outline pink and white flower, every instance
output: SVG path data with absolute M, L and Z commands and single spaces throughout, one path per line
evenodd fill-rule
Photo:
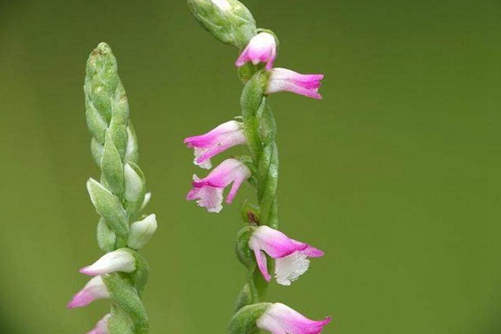
M 283 68 L 274 68 L 271 72 L 270 79 L 266 93 L 270 94 L 283 91 L 287 91 L 313 98 L 318 99 L 322 99 L 321 95 L 317 92 L 321 85 L 321 81 L 325 76 L 321 74 L 302 74 Z
M 105 334 L 109 333 L 108 328 L 108 319 L 110 318 L 111 314 L 107 314 L 101 319 L 91 331 L 86 334 Z
M 234 146 L 244 144 L 246 140 L 242 125 L 242 123 L 234 120 L 222 124 L 204 135 L 195 136 L 186 138 L 184 142 L 187 146 L 194 149 L 195 157 L 194 164 L 206 169 L 212 168 L 210 158 Z
M 252 62 L 255 66 L 259 63 L 266 63 L 266 69 L 270 71 L 273 67 L 273 64 L 276 57 L 276 42 L 275 38 L 272 34 L 265 32 L 261 32 L 252 38 L 247 46 L 242 52 L 237 60 L 235 64 L 238 68 L 248 62 Z
M 254 251 L 258 267 L 266 280 L 270 281 L 271 277 L 268 272 L 267 261 L 265 253 L 276 260 L 275 271 L 275 278 L 279 284 L 287 286 L 297 279 L 308 270 L 310 261 L 307 257 L 320 257 L 324 255 L 322 251 L 309 245 L 290 238 L 283 233 L 266 226 L 260 226 L 254 232 L 249 240 L 249 248 Z
M 242 183 L 251 176 L 251 171 L 246 165 L 239 160 L 235 159 L 227 159 L 214 169 L 207 177 L 200 179 L 195 175 L 193 177 L 193 187 L 187 196 L 187 200 L 193 200 L 197 199 L 197 203 L 199 206 L 207 208 L 208 212 L 220 212 L 222 209 L 223 193 L 224 188 L 233 183 L 230 191 L 227 196 L 226 201 L 230 205 Z
M 256 322 L 257 327 L 263 330 L 271 332 L 273 334 L 317 334 L 322 332 L 324 326 L 325 326 L 331 321 L 331 317 L 326 317 L 324 320 L 318 321 L 311 320 L 289 307 L 280 303 L 274 303 L 271 307 L 266 310 Z
M 81 269 L 79 272 L 90 276 L 94 276 L 106 274 L 119 271 L 122 272 L 130 273 L 136 270 L 136 261 L 133 255 L 128 251 L 124 249 L 119 249 L 112 252 L 107 253 L 90 266 L 87 266 Z
M 110 298 L 110 295 L 101 277 L 102 276 L 96 276 L 87 283 L 82 290 L 77 293 L 68 304 L 67 307 L 69 309 L 86 306 L 95 300 L 107 298 Z

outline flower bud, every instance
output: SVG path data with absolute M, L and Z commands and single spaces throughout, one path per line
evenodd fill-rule
M 267 308 L 265 312 L 256 321 L 257 328 L 273 333 L 309 334 L 318 334 L 322 332 L 324 326 L 325 326 L 331 321 L 331 317 L 327 317 L 323 320 L 317 321 L 307 318 L 298 312 L 283 304 L 279 303 L 274 303 L 271 307 Z
M 144 183 L 143 179 L 130 163 L 126 163 L 124 167 L 125 181 L 125 197 L 128 202 L 137 202 L 140 198 L 143 192 L 144 187 Z
M 151 214 L 142 220 L 136 222 L 132 224 L 130 228 L 130 232 L 128 240 L 128 247 L 138 250 L 144 247 L 151 238 L 155 232 L 157 228 L 156 214 Z
M 71 309 L 73 308 L 86 306 L 95 300 L 106 298 L 110 298 L 110 295 L 101 277 L 102 276 L 96 276 L 89 281 L 84 287 L 84 288 L 77 293 L 68 304 L 67 308 Z
M 202 26 L 222 42 L 236 47 L 242 49 L 247 45 L 250 40 L 256 33 L 256 26 L 255 21 L 251 13 L 243 4 L 236 0 L 188 0 L 191 12 Z
M 87 275 L 94 276 L 117 272 L 117 271 L 130 273 L 136 270 L 136 261 L 133 255 L 128 251 L 124 249 L 118 249 L 118 250 L 108 253 L 103 256 L 94 263 L 81 269 L 80 272 Z

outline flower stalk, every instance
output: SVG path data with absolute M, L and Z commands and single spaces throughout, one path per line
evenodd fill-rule
M 238 296 L 234 315 L 229 324 L 228 334 L 254 334 L 262 330 L 277 334 L 318 334 L 329 321 L 329 317 L 322 321 L 313 321 L 282 304 L 265 302 L 267 288 L 273 271 L 279 284 L 289 285 L 308 269 L 309 259 L 323 256 L 323 252 L 307 244 L 291 239 L 278 230 L 279 222 L 277 203 L 279 160 L 276 138 L 277 128 L 274 116 L 268 102 L 268 96 L 274 93 L 286 91 L 317 99 L 322 98 L 318 92 L 323 74 L 301 74 L 290 70 L 273 67 L 277 53 L 278 38 L 271 30 L 257 28 L 251 13 L 238 0 L 188 0 L 192 12 L 202 26 L 223 43 L 237 47 L 240 52 L 235 64 L 244 87 L 240 99 L 243 134 L 250 156 L 239 157 L 240 162 L 247 166 L 245 178 L 256 189 L 257 205 L 245 202 L 242 208 L 242 216 L 246 225 L 238 233 L 236 247 L 238 258 L 248 270 L 246 283 Z M 210 212 L 219 212 L 221 208 L 223 186 L 228 186 L 230 180 L 236 180 L 227 200 L 228 205 L 236 194 L 235 183 L 239 186 L 243 178 L 235 178 L 233 169 L 225 171 L 221 166 L 230 160 L 237 166 L 237 159 L 228 159 L 202 179 L 195 178 L 194 187 L 187 196 L 187 200 L 195 200 Z M 240 134 L 239 140 L 227 141 L 225 136 L 234 135 L 231 131 L 218 131 L 221 126 L 204 135 L 210 137 L 217 131 L 221 139 L 212 140 L 208 145 L 193 144 L 203 136 L 186 138 L 185 143 L 195 149 L 195 164 L 207 168 L 206 159 L 242 143 Z
M 140 213 L 150 198 L 150 194 L 146 192 L 144 175 L 138 165 L 138 149 L 136 135 L 129 116 L 129 109 L 125 91 L 117 72 L 117 61 L 107 43 L 100 43 L 90 55 L 87 64 L 84 89 L 87 125 L 92 136 L 91 145 L 92 156 L 102 172 L 99 180 L 89 179 L 87 186 L 91 201 L 100 217 L 97 228 L 97 240 L 100 248 L 106 253 L 92 265 L 82 268 L 80 272 L 95 277 L 73 299 L 67 307 L 71 308 L 84 306 L 96 299 L 111 298 L 111 313 L 105 316 L 90 333 L 132 334 L 148 334 L 148 317 L 141 296 L 148 278 L 149 268 L 145 260 L 138 252 L 149 240 L 157 227 L 155 215 L 144 217 Z

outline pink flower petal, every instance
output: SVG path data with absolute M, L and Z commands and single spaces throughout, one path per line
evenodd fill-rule
M 69 309 L 86 306 L 95 300 L 106 298 L 110 298 L 110 295 L 103 281 L 102 280 L 101 276 L 96 276 L 87 283 L 82 290 L 77 293 L 68 304 L 67 306 Z
M 257 327 L 264 330 L 269 331 L 274 334 L 318 334 L 322 332 L 324 326 L 326 326 L 331 321 L 331 317 L 327 317 L 323 320 L 319 321 L 315 321 L 307 318 L 298 312 L 283 304 L 279 303 L 275 303 L 267 310 L 265 312 L 256 322 Z

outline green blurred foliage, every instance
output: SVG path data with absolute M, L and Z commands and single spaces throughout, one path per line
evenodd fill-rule
M 313 261 L 310 271 L 290 288 L 271 283 L 269 301 L 281 301 L 315 319 L 330 314 L 335 320 L 324 332 L 344 334 L 501 333 L 500 166 L 501 4 L 498 0 L 374 1 L 247 0 L 260 26 L 274 30 L 282 44 L 276 65 L 307 73 L 324 73 L 323 102 L 285 93 L 270 97 L 279 126 L 278 143 L 281 156 L 279 207 L 282 228 L 289 235 L 326 250 L 326 257 Z M 249 186 L 220 214 L 209 214 L 184 199 L 193 173 L 206 174 L 192 165 L 192 152 L 183 146 L 182 138 L 204 132 L 238 114 L 240 86 L 235 71 L 236 50 L 218 43 L 197 25 L 183 1 L 117 1 L 75 0 L 19 1 L 0 1 L 0 201 L 3 213 L 0 225 L 0 308 L 1 334 L 85 333 L 109 308 L 104 300 L 84 309 L 66 311 L 65 302 L 88 281 L 76 270 L 101 256 L 94 235 L 98 219 L 86 194 L 84 181 L 99 174 L 89 151 L 90 136 L 85 124 L 82 86 L 87 55 L 101 40 L 109 43 L 117 56 L 140 146 L 141 164 L 153 195 L 148 211 L 158 214 L 158 233 L 143 252 L 153 270 L 144 299 L 151 317 L 151 333 L 224 333 L 236 296 L 244 281 L 245 270 L 234 257 L 234 237 L 240 227 L 239 202 L 254 196 Z M 243 153 L 241 148 L 224 155 Z

